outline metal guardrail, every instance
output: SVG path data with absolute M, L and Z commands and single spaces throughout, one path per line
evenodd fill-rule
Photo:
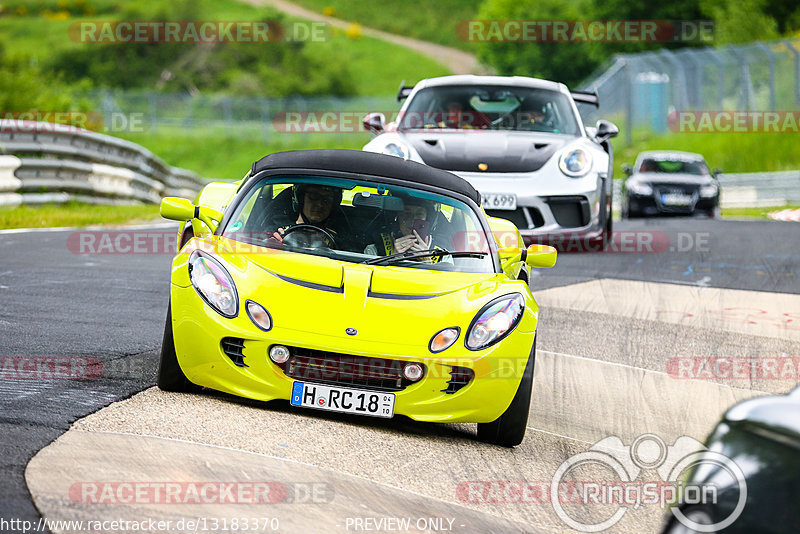
M 134 143 L 70 126 L 30 121 L 0 120 L 0 205 L 13 205 L 23 203 L 65 202 L 69 200 L 108 204 L 140 202 L 145 203 L 158 203 L 163 196 L 194 198 L 206 181 L 191 171 L 172 167 L 146 149 Z
M 800 204 L 800 170 L 779 172 L 724 174 L 720 175 L 721 195 L 721 207 L 768 207 Z
M 800 204 L 800 170 L 794 171 L 752 173 L 725 173 L 719 175 L 721 191 L 720 205 L 724 208 L 749 207 L 776 207 Z M 614 180 L 613 203 L 616 209 L 620 206 L 622 198 L 621 193 L 622 180 Z

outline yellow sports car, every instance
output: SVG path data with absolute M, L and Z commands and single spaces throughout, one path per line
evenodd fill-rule
M 276 153 L 259 160 L 240 182 L 207 184 L 194 203 L 178 198 L 164 198 L 160 210 L 165 218 L 182 221 L 178 250 L 172 265 L 170 298 L 158 376 L 159 388 L 169 391 L 194 391 L 200 386 L 258 400 L 284 399 L 294 406 L 389 418 L 397 414 L 428 422 L 477 422 L 479 439 L 503 446 L 516 446 L 524 437 L 532 391 L 538 307 L 528 286 L 528 266 L 551 267 L 557 257 L 554 248 L 535 244 L 526 249 L 518 230 L 508 221 L 487 217 L 479 206 L 480 194 L 467 182 L 451 173 L 386 155 L 346 150 L 314 150 Z

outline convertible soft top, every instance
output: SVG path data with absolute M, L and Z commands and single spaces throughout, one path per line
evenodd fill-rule
M 480 194 L 465 180 L 449 172 L 392 156 L 355 150 L 335 149 L 290 151 L 273 153 L 255 162 L 251 171 L 252 177 L 263 170 L 295 169 L 327 170 L 356 173 L 380 177 L 386 177 L 404 180 L 409 182 L 438 187 L 456 192 L 468 197 L 480 205 Z

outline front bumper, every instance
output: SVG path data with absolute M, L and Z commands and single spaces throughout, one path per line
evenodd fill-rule
M 553 177 L 542 171 L 527 174 L 455 173 L 468 181 L 481 193 L 516 194 L 517 210 L 498 210 L 484 207 L 488 215 L 509 220 L 517 226 L 526 244 L 537 243 L 551 244 L 575 237 L 582 239 L 600 238 L 605 224 L 605 204 L 609 197 L 603 193 L 603 188 L 607 187 L 604 175 L 592 171 L 583 178 L 575 179 L 562 176 Z
M 464 330 L 454 345 L 442 353 L 432 354 L 424 347 L 411 347 L 401 343 L 361 341 L 355 344 L 353 338 L 333 336 L 275 326 L 267 333 L 255 327 L 244 312 L 232 319 L 223 318 L 202 301 L 192 287 L 180 287 L 173 284 L 171 290 L 173 329 L 176 353 L 180 367 L 189 380 L 195 384 L 235 395 L 263 401 L 290 400 L 294 379 L 286 376 L 281 368 L 268 358 L 269 346 L 277 344 L 363 356 L 423 363 L 427 370 L 423 379 L 395 393 L 395 414 L 407 416 L 415 420 L 433 422 L 492 422 L 505 411 L 516 393 L 532 347 L 536 324 L 536 312 L 526 307 L 525 316 L 515 330 L 501 342 L 481 351 L 469 351 L 463 346 Z M 465 386 L 454 393 L 446 393 L 452 366 L 469 367 L 476 376 Z M 239 366 L 223 351 L 221 340 L 230 337 L 244 340 L 243 359 L 246 367 Z M 398 334 L 389 332 L 386 337 Z
M 719 197 L 701 197 L 696 193 L 692 193 L 692 199 L 690 203 L 686 205 L 672 205 L 664 204 L 661 200 L 661 194 L 657 192 L 649 195 L 640 195 L 628 192 L 628 213 L 638 215 L 651 215 L 668 214 L 685 215 L 692 214 L 696 212 L 708 212 L 714 210 L 719 204 Z

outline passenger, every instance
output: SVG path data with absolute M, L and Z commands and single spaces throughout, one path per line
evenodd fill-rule
M 390 226 L 381 230 L 375 243 L 369 245 L 365 248 L 364 253 L 376 256 L 383 256 L 410 251 L 427 251 L 434 247 L 432 231 L 438 215 L 438 204 L 418 197 L 403 195 L 397 195 L 404 203 L 403 210 L 398 212 Z M 436 261 L 439 259 L 434 257 L 432 261 Z M 423 259 L 431 261 L 428 257 Z

